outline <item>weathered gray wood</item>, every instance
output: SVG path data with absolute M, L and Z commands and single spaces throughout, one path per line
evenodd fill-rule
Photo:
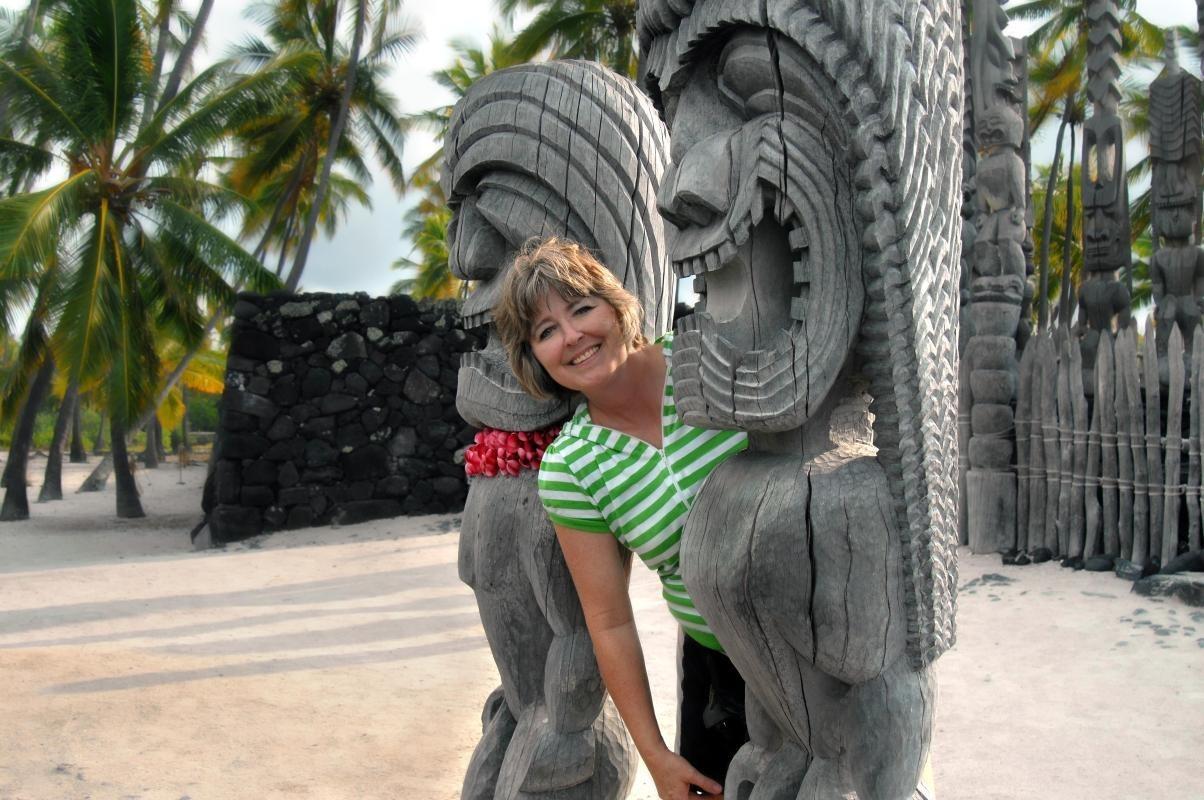
M 997 0 L 973 0 L 970 64 L 973 84 L 978 87 L 972 94 L 978 157 L 975 169 L 975 229 L 973 271 L 969 285 L 969 317 L 974 331 L 965 357 L 994 363 L 990 368 L 974 362 L 972 378 L 984 380 L 987 369 L 1016 374 L 1017 366 L 1011 352 L 1019 329 L 1025 294 L 1027 225 L 1027 168 L 1024 161 L 1025 129 L 1022 81 L 1017 81 L 1015 42 L 1002 33 L 1007 20 Z M 975 392 L 969 469 L 979 477 L 967 483 L 971 550 L 986 551 L 992 542 L 1008 541 L 1017 521 L 1015 478 L 1011 469 L 1014 452 L 1014 426 L 1009 419 L 1015 391 Z
M 1074 431 L 1076 426 L 1070 388 L 1070 375 L 1072 368 L 1070 353 L 1071 345 L 1068 327 L 1059 330 L 1059 350 L 1057 400 L 1058 418 L 1059 498 L 1055 555 L 1071 557 L 1070 545 L 1073 496 L 1072 488 L 1075 476 L 1074 451 Z
M 488 327 L 485 350 L 464 355 L 459 375 L 457 409 L 473 424 L 520 431 L 540 429 L 563 419 L 569 411 L 568 397 L 542 402 L 527 396 L 517 384 L 492 324 L 492 311 L 515 250 L 531 236 L 560 235 L 588 245 L 642 303 L 645 335 L 659 335 L 669 324 L 675 283 L 669 269 L 663 223 L 654 205 L 668 157 L 667 133 L 648 99 L 633 83 L 593 63 L 574 61 L 531 64 L 496 72 L 476 82 L 456 106 L 445 145 L 443 185 L 454 215 L 448 241 L 450 269 L 475 287 L 462 309 L 466 325 Z M 502 680 L 501 694 L 486 701 L 483 732 L 464 780 L 463 797 L 500 800 L 534 797 L 574 800 L 615 800 L 626 795 L 634 778 L 634 750 L 613 706 L 605 696 L 577 596 L 549 521 L 540 509 L 535 473 L 471 480 L 461 532 L 460 573 L 477 597 L 483 626 Z
M 1149 509 L 1149 540 L 1148 551 L 1143 554 L 1143 562 L 1160 557 L 1162 536 L 1164 480 L 1160 385 L 1158 372 L 1154 323 L 1152 319 L 1147 321 L 1143 345 L 1143 372 L 1145 396 L 1145 438 L 1148 475 Z
M 678 229 L 672 256 L 680 275 L 699 275 L 706 306 L 675 341 L 673 372 L 679 412 L 688 422 L 750 431 L 750 449 L 724 463 L 701 488 L 682 539 L 681 561 L 692 595 L 783 740 L 773 753 L 759 740 L 742 766 L 737 797 L 836 798 L 851 791 L 863 798 L 904 800 L 914 793 L 931 732 L 934 692 L 931 662 L 952 644 L 957 532 L 956 316 L 960 186 L 939 176 L 959 161 L 960 99 L 959 4 L 905 0 L 886 14 L 869 14 L 846 0 L 819 9 L 810 3 L 641 1 L 638 13 L 645 83 L 674 121 L 674 180 L 660 203 Z M 994 302 L 976 302 L 971 325 L 980 346 L 967 357 L 976 412 L 971 414 L 967 520 L 972 542 L 975 519 L 1015 520 L 1012 428 L 1020 286 L 1003 280 Z M 720 63 L 774 78 L 760 93 L 783 113 L 727 113 L 715 102 Z M 863 443 L 832 435 L 833 413 L 861 403 L 851 375 L 869 378 L 876 455 Z M 775 757 L 792 747 L 811 758 L 800 783 L 795 768 L 774 775 Z M 1011 241 L 987 234 L 992 246 Z
M 1068 338 L 1066 348 L 1069 355 L 1069 391 L 1073 417 L 1073 479 L 1071 491 L 1070 529 L 1067 537 L 1068 545 L 1067 556 L 1080 562 L 1084 554 L 1086 488 L 1090 480 L 1088 466 L 1088 440 L 1089 434 L 1088 407 L 1083 385 L 1083 368 L 1079 343 Z
M 1204 295 L 1204 254 L 1193 240 L 1199 219 L 1201 176 L 1201 85 L 1199 79 L 1181 70 L 1177 57 L 1177 36 L 1168 30 L 1164 70 L 1149 85 L 1149 136 L 1151 171 L 1151 204 L 1153 253 L 1149 263 L 1151 294 L 1154 301 L 1160 378 L 1165 386 L 1169 378 L 1168 349 L 1171 330 L 1176 328 L 1184 338 L 1185 351 L 1191 352 L 1194 334 L 1201 321 L 1201 300 Z
M 1167 348 L 1168 374 L 1167 417 L 1165 442 L 1164 501 L 1162 541 L 1159 563 L 1168 564 L 1177 555 L 1180 511 L 1183 494 L 1183 485 L 1180 473 L 1183 422 L 1182 417 L 1185 379 L 1183 338 L 1176 325 L 1169 336 Z
M 1043 407 L 1045 370 L 1043 365 L 1044 351 L 1042 344 L 1045 332 L 1030 340 L 1027 350 L 1033 352 L 1033 364 L 1031 372 L 1031 411 L 1029 449 L 1030 456 L 1029 497 L 1030 504 L 1025 549 L 1030 552 L 1037 547 L 1043 547 L 1047 502 L 1047 481 L 1044 442 L 1044 412 Z
M 1057 349 L 1052 334 L 1046 333 L 1043 338 L 1039 355 L 1043 372 L 1042 387 L 1042 417 L 1044 457 L 1046 470 L 1046 506 L 1042 540 L 1039 545 L 1053 554 L 1057 554 L 1057 535 L 1060 498 L 1061 470 L 1058 429 L 1060 424 L 1057 406 L 1058 380 L 1058 364 Z
M 1189 453 L 1189 468 L 1185 491 L 1187 509 L 1189 518 L 1188 533 L 1188 548 L 1193 551 L 1201 548 L 1201 493 L 1200 489 L 1201 477 L 1201 406 L 1204 402 L 1204 397 L 1201 393 L 1204 389 L 1204 338 L 1198 335 L 1193 337 L 1191 367 L 1188 384 L 1190 401 L 1188 449 Z
M 1033 412 L 1032 391 L 1034 368 L 1036 357 L 1035 341 L 1030 341 L 1020 360 L 1015 421 L 1017 449 L 1017 524 L 1016 538 L 1012 548 L 1022 553 L 1027 550 L 1030 505 L 1031 455 L 1030 427 Z
M 971 361 L 963 357 L 959 362 L 958 403 L 958 473 L 960 502 L 959 507 L 959 545 L 969 545 L 968 498 L 967 476 L 970 467 L 969 454 L 971 435 L 971 409 L 973 401 L 970 385 Z
M 1119 333 L 1116 346 L 1118 376 L 1124 383 L 1127 402 L 1127 420 L 1118 416 L 1118 424 L 1128 426 L 1128 439 L 1133 469 L 1133 535 L 1131 551 L 1127 557 L 1139 566 L 1146 564 L 1149 544 L 1149 506 L 1147 454 L 1145 438 L 1145 425 L 1144 404 L 1140 384 L 1135 325 Z
M 1096 402 L 1101 411 L 1101 442 L 1107 441 L 1101 449 L 1109 452 L 1108 473 L 1115 486 L 1115 493 L 1118 499 L 1115 521 L 1109 534 L 1104 537 L 1104 552 L 1117 553 L 1131 552 L 1133 532 L 1134 496 L 1134 474 L 1130 422 L 1134 407 L 1126 384 L 1121 362 L 1124 333 L 1116 338 L 1109 337 L 1107 345 L 1102 347 L 1097 372 Z
M 1120 69 L 1118 58 L 1122 42 L 1116 0 L 1088 0 L 1085 4 L 1089 42 L 1087 94 L 1092 106 L 1092 114 L 1083 125 L 1082 156 L 1083 261 L 1084 275 L 1080 291 L 1080 320 L 1086 360 L 1094 364 L 1094 352 L 1100 337 L 1128 324 L 1132 286 L 1129 217 L 1122 120 L 1118 114 Z M 1116 279 L 1117 270 L 1124 270 L 1124 283 Z
M 1112 392 L 1112 386 L 1105 383 L 1101 390 L 1099 383 L 1101 370 L 1098 362 L 1095 372 L 1097 383 L 1093 396 L 1095 400 L 1092 408 L 1086 460 L 1084 503 L 1085 527 L 1083 557 L 1089 558 L 1100 552 L 1102 526 L 1100 499 L 1101 475 L 1102 406 L 1101 397 Z
M 1096 359 L 1096 370 L 1103 366 L 1104 376 L 1097 379 L 1097 386 L 1107 388 L 1102 392 L 1096 392 L 1096 402 L 1101 406 L 1100 417 L 1103 421 L 1102 442 L 1106 442 L 1100 461 L 1100 484 L 1104 524 L 1104 552 L 1113 555 L 1120 553 L 1120 538 L 1119 533 L 1116 484 L 1117 472 L 1115 396 L 1111 386 L 1115 381 L 1116 364 L 1114 336 L 1106 332 L 1099 337 Z

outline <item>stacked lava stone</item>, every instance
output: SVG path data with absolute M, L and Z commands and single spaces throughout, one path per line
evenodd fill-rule
M 455 303 L 418 303 L 406 296 L 242 294 L 236 303 L 213 468 L 206 486 L 204 504 L 215 542 L 231 541 L 273 530 L 462 509 L 467 483 L 457 454 L 475 434 L 454 409 L 460 354 L 476 347 L 476 338 L 460 329 Z

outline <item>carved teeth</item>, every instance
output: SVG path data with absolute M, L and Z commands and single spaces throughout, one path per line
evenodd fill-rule
M 706 269 L 712 271 L 717 269 L 721 266 L 720 259 L 716 251 L 712 250 L 706 253 L 704 258 L 705 258 Z
M 486 326 L 490 321 L 490 316 L 489 312 L 482 312 L 480 313 L 467 315 L 463 317 L 462 324 L 465 329 L 471 329 Z
M 801 227 L 795 227 L 790 230 L 788 236 L 790 247 L 792 251 L 798 251 L 807 247 L 809 243 L 806 229 Z
M 796 320 L 802 322 L 806 322 L 806 308 L 807 298 L 797 297 L 792 299 L 791 304 L 791 317 Z
M 806 258 L 800 258 L 793 263 L 793 277 L 796 284 L 808 285 L 810 281 L 808 266 L 808 262 Z
M 737 254 L 737 247 L 731 241 L 725 241 L 718 247 L 718 259 L 721 264 L 726 264 L 733 260 Z

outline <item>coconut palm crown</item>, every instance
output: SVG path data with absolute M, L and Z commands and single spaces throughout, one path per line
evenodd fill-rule
M 160 91 L 150 73 L 151 59 L 136 0 L 63 0 L 53 5 L 42 36 L 9 46 L 0 57 L 0 93 L 7 98 L 12 135 L 0 140 L 0 163 L 45 187 L 0 199 L 0 318 L 10 332 L 19 313 L 28 313 L 19 368 L 8 396 L 20 396 L 20 387 L 50 355 L 75 383 L 102 382 L 115 435 L 151 403 L 160 369 L 153 331 L 169 330 L 185 345 L 198 342 L 204 329 L 203 306 L 215 307 L 232 302 L 234 283 L 263 292 L 278 285 L 273 276 L 215 224 L 242 206 L 239 196 L 203 179 L 205 162 L 231 131 L 275 104 L 293 71 L 305 68 L 309 54 L 288 53 L 253 74 L 234 78 L 223 63 L 202 72 L 139 124 L 147 94 Z

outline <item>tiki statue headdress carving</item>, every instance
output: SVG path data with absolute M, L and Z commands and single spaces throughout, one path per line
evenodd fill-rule
M 585 244 L 642 301 L 646 334 L 660 334 L 669 323 L 675 284 L 668 269 L 663 226 L 654 204 L 668 154 L 667 133 L 647 98 L 628 80 L 594 64 L 573 61 L 525 65 L 494 73 L 474 83 L 455 109 L 446 140 L 443 187 L 454 214 L 448 233 L 451 270 L 476 284 L 463 309 L 466 327 L 487 327 L 486 349 L 463 357 L 456 406 L 471 424 L 525 432 L 560 422 L 570 412 L 567 400 L 538 401 L 525 394 L 507 365 L 503 349 L 492 329 L 492 310 L 515 251 L 529 237 L 555 234 Z M 522 472 L 516 477 L 472 478 L 460 533 L 460 576 L 473 590 L 503 686 L 486 704 L 486 729 L 469 766 L 462 797 L 493 799 L 544 797 L 557 800 L 615 800 L 626 795 L 634 778 L 634 750 L 603 690 L 579 604 L 549 519 L 539 511 L 535 471 Z
M 693 422 L 763 432 L 798 427 L 818 408 L 848 364 L 868 379 L 875 415 L 874 438 L 890 484 L 904 541 L 909 653 L 915 666 L 934 660 L 953 643 L 956 523 L 956 346 L 960 187 L 954 179 L 960 164 L 961 59 L 958 5 L 951 1 L 888 0 L 869 10 L 847 0 L 772 2 L 717 0 L 643 0 L 637 14 L 643 58 L 641 79 L 670 126 L 674 161 L 662 192 L 662 206 L 676 230 L 669 253 L 679 274 L 704 277 L 705 313 L 698 315 L 698 331 L 681 336 L 678 353 L 697 352 L 693 383 L 683 370 L 678 409 Z M 781 229 L 781 253 L 743 252 L 750 230 L 767 219 Z M 790 261 L 792 269 L 774 275 L 748 265 L 774 258 Z M 793 385 L 804 374 L 808 391 L 798 396 Z

